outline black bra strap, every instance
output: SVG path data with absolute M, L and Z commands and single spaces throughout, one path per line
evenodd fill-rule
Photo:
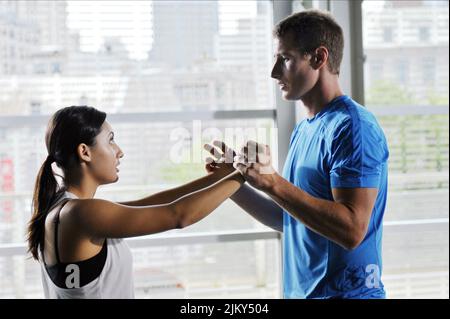
M 55 227 L 54 232 L 54 242 L 55 254 L 58 265 L 60 262 L 61 264 L 59 256 L 58 241 L 58 227 L 60 220 L 60 213 L 65 204 L 69 201 L 69 199 L 65 199 L 63 203 L 57 212 L 54 218 Z

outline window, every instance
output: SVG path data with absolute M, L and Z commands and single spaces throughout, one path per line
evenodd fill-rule
M 384 27 L 383 30 L 383 40 L 386 44 L 387 43 L 393 42 L 393 32 L 392 28 L 388 27 Z
M 385 220 L 383 244 L 384 265 L 383 276 L 388 298 L 448 298 L 449 266 L 449 152 L 448 29 L 440 27 L 448 23 L 448 1 L 363 1 L 364 52 L 367 57 L 365 69 L 372 71 L 365 73 L 365 94 L 367 107 L 375 113 L 385 132 L 390 147 L 389 174 L 389 189 Z M 398 36 L 394 44 L 390 37 L 384 37 L 384 42 L 380 42 L 373 30 L 383 27 L 384 20 L 396 21 L 394 27 Z M 432 17 L 429 27 L 419 27 L 419 37 L 411 37 L 411 27 L 424 17 Z M 434 30 L 445 33 L 445 37 L 438 37 Z M 427 46 L 422 45 L 424 41 L 428 41 Z M 382 73 L 373 71 L 382 69 Z
M 428 27 L 420 27 L 419 30 L 419 41 L 425 42 L 429 42 L 430 38 L 430 31 Z
M 25 257 L 24 232 L 29 218 L 34 177 L 46 154 L 43 137 L 48 116 L 61 106 L 86 103 L 105 110 L 117 133 L 116 139 L 127 155 L 121 166 L 121 182 L 100 189 L 97 197 L 115 200 L 127 200 L 174 186 L 203 174 L 201 144 L 220 134 L 230 145 L 238 145 L 244 136 L 264 138 L 271 144 L 270 136 L 276 114 L 270 73 L 272 50 L 272 7 L 283 1 L 59 1 L 50 3 L 24 0 L 0 5 L 0 24 L 5 40 L 1 42 L 2 64 L 0 82 L 0 238 L 0 297 L 43 297 L 38 264 Z M 374 112 L 385 131 L 390 148 L 389 196 L 386 211 L 383 244 L 384 263 L 383 276 L 389 298 L 448 297 L 449 261 L 449 186 L 448 1 L 363 1 L 362 8 L 366 107 Z M 134 256 L 136 295 L 140 297 L 241 298 L 280 297 L 280 251 L 278 235 L 268 231 L 228 200 L 206 219 L 187 229 L 128 240 Z M 305 4 L 331 11 L 338 2 L 294 0 L 292 4 L 297 12 Z
M 370 74 L 370 80 L 372 81 L 376 81 L 380 80 L 383 76 L 383 61 L 375 60 L 370 62 L 370 71 L 369 69 Z
M 397 76 L 397 80 L 396 78 L 397 83 L 398 83 L 404 87 L 408 84 L 409 80 L 409 64 L 406 58 L 402 59 L 399 59 L 395 61 L 395 65 Z
M 246 132 L 247 136 L 261 137 L 260 127 L 268 137 L 274 126 L 273 88 L 270 74 L 272 50 L 272 3 L 247 1 L 64 1 L 50 2 L 26 1 L 8 2 L 1 8 L 8 12 L 8 19 L 0 21 L 14 29 L 25 21 L 33 25 L 26 33 L 37 43 L 22 43 L 28 59 L 7 59 L 0 82 L 0 129 L 3 133 L 0 151 L 0 297 L 43 297 L 38 264 L 24 257 L 24 234 L 30 214 L 31 196 L 35 176 L 46 155 L 44 136 L 46 120 L 59 107 L 79 104 L 95 106 L 105 111 L 116 132 L 116 139 L 127 155 L 122 162 L 120 182 L 100 189 L 97 197 L 115 200 L 127 200 L 175 186 L 204 174 L 202 144 L 215 137 L 222 137 L 231 145 L 236 145 Z M 279 237 L 263 227 L 228 200 L 206 219 L 187 229 L 130 240 L 135 262 L 136 296 L 141 297 L 207 297 L 212 293 L 218 297 L 279 297 Z M 12 50 L 17 46 L 17 36 L 4 50 Z M 249 262 L 239 263 L 244 258 Z
M 424 85 L 429 87 L 432 88 L 435 86 L 436 66 L 436 62 L 434 57 L 427 57 L 423 59 L 422 64 L 423 84 Z

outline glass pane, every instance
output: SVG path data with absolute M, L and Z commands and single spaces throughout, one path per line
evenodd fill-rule
M 0 32 L 4 58 L 0 64 L 0 114 L 51 114 L 60 106 L 77 105 L 91 105 L 101 107 L 110 113 L 201 110 L 260 109 L 274 108 L 272 82 L 270 78 L 272 47 L 271 29 L 272 23 L 272 7 L 270 1 L 182 1 L 10 1 L 0 6 L 0 13 L 8 18 L 0 20 Z
M 276 146 L 274 142 L 276 132 L 273 127 L 274 123 L 271 119 L 236 120 L 148 123 L 127 123 L 111 121 L 117 143 L 122 149 L 125 155 L 121 161 L 120 178 L 117 183 L 101 186 L 95 197 L 118 201 L 132 200 L 173 187 L 205 175 L 204 160 L 209 154 L 202 147 L 204 143 L 210 142 L 214 138 L 222 139 L 233 148 L 240 147 L 246 138 L 255 139 L 270 145 L 274 149 L 273 156 L 277 157 Z M 0 149 L 0 160 L 2 164 L 1 176 L 0 211 L 0 243 L 10 243 L 23 242 L 25 232 L 31 209 L 31 199 L 36 173 L 47 155 L 43 141 L 45 126 L 22 127 L 15 126 L 4 129 L 3 134 L 7 147 Z M 227 200 L 212 214 L 197 224 L 182 230 L 176 230 L 182 232 L 211 231 L 237 229 L 262 228 L 263 226 L 240 209 L 231 200 Z
M 269 76 L 272 62 L 272 3 L 268 1 L 25 1 L 3 1 L 0 7 L 0 120 L 17 115 L 23 116 L 0 126 L 0 244 L 25 244 L 26 224 L 30 217 L 31 199 L 35 176 L 46 155 L 44 140 L 45 125 L 21 123 L 47 116 L 63 106 L 76 105 L 91 105 L 119 117 L 111 120 L 118 142 L 126 154 L 121 164 L 120 183 L 99 188 L 98 197 L 117 201 L 133 199 L 176 186 L 205 174 L 203 160 L 207 155 L 201 144 L 211 141 L 212 137 L 223 137 L 230 145 L 239 146 L 245 137 L 242 130 L 250 137 L 262 137 L 257 128 L 268 131 L 274 126 L 273 119 L 265 119 L 156 122 L 149 117 L 148 123 L 136 120 L 127 122 L 120 119 L 120 114 L 163 112 L 208 111 L 274 109 L 272 84 Z M 271 269 L 277 265 L 271 256 L 279 251 L 278 241 L 266 242 L 222 244 L 133 249 L 135 259 L 136 293 L 138 297 L 216 296 L 231 297 L 277 297 L 278 272 Z M 36 262 L 21 256 L 0 256 L 0 275 L 1 297 L 42 297 L 39 269 Z M 234 230 L 263 227 L 228 200 L 207 218 L 195 225 L 179 232 Z M 186 251 L 196 251 L 197 260 L 186 258 Z M 166 282 L 164 278 L 174 278 L 176 273 L 175 290 L 171 290 L 172 281 Z M 237 258 L 243 258 L 246 252 L 249 263 L 239 264 Z M 269 138 L 266 143 L 271 145 L 276 159 L 276 147 Z M 216 279 L 212 278 L 220 271 L 224 275 Z M 269 260 L 262 268 L 257 262 Z
M 449 36 L 448 29 L 449 1 L 363 1 L 363 39 L 365 55 L 365 90 L 366 104 L 375 114 L 383 110 L 378 119 L 386 134 L 390 149 L 389 172 L 389 192 L 385 216 L 384 257 L 384 277 L 389 298 L 448 298 L 449 240 L 448 224 L 449 212 L 449 70 Z
M 366 59 L 365 68 L 365 85 L 366 105 L 372 108 L 378 106 L 408 106 L 449 105 L 449 73 L 448 68 L 449 62 L 448 1 L 403 1 L 363 1 L 363 42 Z
M 383 256 L 384 260 L 383 273 L 383 280 L 386 290 L 387 298 L 448 298 L 449 290 L 449 262 L 449 244 L 448 223 L 441 223 L 443 224 L 431 225 L 391 226 L 384 229 L 383 248 Z
M 135 294 L 139 298 L 279 298 L 280 289 L 278 245 L 278 240 L 258 240 L 250 242 L 218 243 L 214 244 L 176 245 L 170 246 L 139 248 L 133 249 Z M 23 255 L 13 257 L 0 257 L 0 287 L 0 298 L 43 298 L 43 291 L 41 282 L 39 265 L 33 260 L 27 259 Z
M 385 216 L 385 221 L 440 218 L 449 218 L 449 200 L 448 196 L 449 186 L 449 115 L 442 115 L 411 115 L 379 116 L 378 119 L 384 130 L 389 143 L 390 156 L 389 165 L 389 188 L 387 206 Z
M 135 270 L 135 285 L 136 297 L 149 298 L 218 298 L 279 298 L 279 265 L 277 253 L 277 240 L 258 241 L 237 243 L 193 245 L 189 246 L 176 246 L 156 248 L 149 248 L 134 250 Z

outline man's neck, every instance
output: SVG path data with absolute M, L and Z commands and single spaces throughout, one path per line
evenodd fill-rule
M 319 79 L 314 88 L 304 96 L 301 99 L 305 107 L 308 118 L 314 117 L 318 113 L 322 110 L 333 100 L 338 97 L 344 95 L 340 87 L 337 76 L 331 75 L 325 79 Z

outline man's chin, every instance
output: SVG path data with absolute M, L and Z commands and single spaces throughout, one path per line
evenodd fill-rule
M 282 96 L 283 100 L 290 101 L 294 101 L 297 99 L 291 95 L 287 92 L 283 92 Z
M 282 99 L 286 101 L 297 101 L 301 99 L 303 95 L 299 94 L 300 93 L 294 94 L 292 92 L 286 91 L 282 91 Z

